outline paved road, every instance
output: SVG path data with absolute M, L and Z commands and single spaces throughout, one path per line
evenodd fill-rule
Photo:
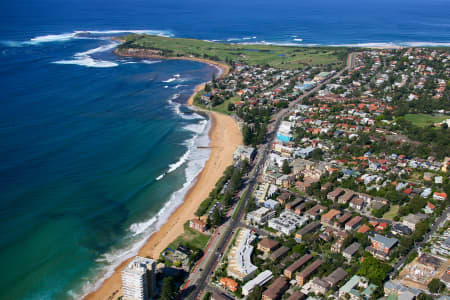
M 182 299 L 196 299 L 207 286 L 210 278 L 218 262 L 229 242 L 235 229 L 240 225 L 240 221 L 243 215 L 248 200 L 252 195 L 256 180 L 260 173 L 270 151 L 272 143 L 275 139 L 275 134 L 282 120 L 292 112 L 293 108 L 305 98 L 318 91 L 323 85 L 328 83 L 332 79 L 339 76 L 345 71 L 352 67 L 354 63 L 354 57 L 355 53 L 351 53 L 348 58 L 346 67 L 325 80 L 309 91 L 305 93 L 290 103 L 288 107 L 276 113 L 274 117 L 275 124 L 270 125 L 265 143 L 259 147 L 257 156 L 253 167 L 248 177 L 250 178 L 245 189 L 249 190 L 244 195 L 241 205 L 237 207 L 236 218 L 231 218 L 220 227 L 220 232 L 206 251 L 200 266 L 194 269 L 194 273 L 189 276 L 188 281 L 182 294 Z

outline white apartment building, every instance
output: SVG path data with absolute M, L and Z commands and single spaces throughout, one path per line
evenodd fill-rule
M 156 284 L 155 279 L 155 268 L 156 264 L 154 260 L 138 256 L 137 256 L 121 271 L 122 278 L 122 282 L 123 298 L 127 300 L 147 300 L 154 295 L 155 287 Z

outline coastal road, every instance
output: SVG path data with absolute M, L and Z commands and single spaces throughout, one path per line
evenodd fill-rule
M 318 91 L 324 85 L 334 78 L 338 77 L 344 72 L 353 66 L 354 56 L 357 53 L 351 53 L 348 58 L 346 67 L 340 71 L 334 74 L 317 85 L 317 86 L 290 103 L 288 107 L 276 113 L 274 117 L 275 122 L 268 131 L 267 139 L 263 145 L 258 149 L 258 153 L 254 165 L 249 175 L 249 180 L 246 187 L 247 191 L 240 200 L 241 204 L 236 207 L 235 218 L 231 218 L 227 221 L 219 228 L 220 234 L 215 239 L 213 243 L 214 246 L 210 246 L 206 251 L 202 261 L 201 267 L 198 267 L 198 272 L 189 276 L 188 283 L 183 291 L 181 298 L 195 300 L 207 286 L 210 278 L 220 258 L 227 247 L 236 228 L 239 227 L 248 200 L 252 195 L 256 181 L 270 152 L 271 146 L 275 139 L 275 134 L 282 120 L 291 113 L 296 104 L 300 103 L 303 99 Z

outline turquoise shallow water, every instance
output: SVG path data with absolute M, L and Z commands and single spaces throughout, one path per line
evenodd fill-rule
M 54 299 L 75 298 L 95 285 L 99 275 L 105 275 L 119 261 L 135 252 L 142 240 L 163 222 L 180 201 L 208 155 L 207 150 L 195 150 L 195 146 L 207 144 L 207 123 L 201 116 L 186 113 L 175 103 L 184 101 L 197 83 L 210 79 L 214 68 L 196 62 L 176 61 L 159 62 L 118 58 L 111 53 L 115 44 L 106 38 L 126 30 L 143 30 L 149 33 L 229 42 L 339 45 L 355 44 L 450 45 L 449 0 L 433 0 L 302 1 L 294 0 L 217 1 L 195 0 L 126 0 L 109 1 L 99 0 L 18 0 L 0 2 L 0 216 L 0 265 L 4 268 L 0 286 L 0 299 Z M 76 38 L 74 34 L 78 30 L 92 32 L 82 39 Z

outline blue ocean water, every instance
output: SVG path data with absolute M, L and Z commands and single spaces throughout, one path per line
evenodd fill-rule
M 181 106 L 196 85 L 211 78 L 215 68 L 197 62 L 181 61 L 155 61 L 119 58 L 112 53 L 115 43 L 108 38 L 124 31 L 137 30 L 164 35 L 233 42 L 259 43 L 344 45 L 355 44 L 450 45 L 450 2 L 445 0 L 420 1 L 416 0 L 316 1 L 283 0 L 279 1 L 257 0 L 253 1 L 157 0 L 104 1 L 100 0 L 17 0 L 0 2 L 0 72 L 1 76 L 0 117 L 0 264 L 4 270 L 0 286 L 0 299 L 55 299 L 76 298 L 91 289 L 121 260 L 135 252 L 146 236 L 160 226 L 180 201 L 208 156 L 208 149 L 198 150 L 195 146 L 208 144 L 208 120 Z M 76 31 L 90 31 L 85 36 L 75 36 Z

